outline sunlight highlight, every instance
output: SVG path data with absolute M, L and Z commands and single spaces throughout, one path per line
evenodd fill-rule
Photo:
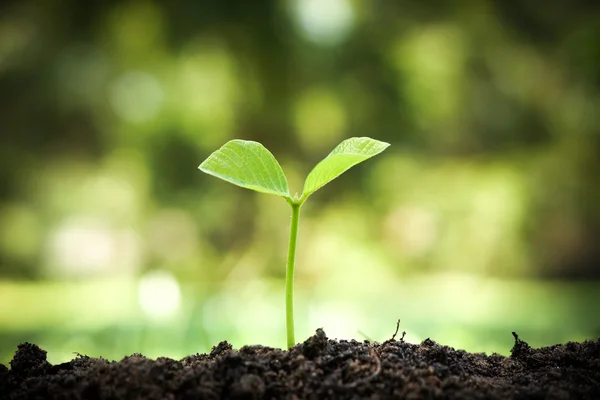
M 317 44 L 324 45 L 336 45 L 340 43 L 349 36 L 355 23 L 355 13 L 353 8 L 348 0 L 296 0 L 294 6 L 294 15 L 302 35 L 309 40 Z
M 141 307 L 147 316 L 154 320 L 162 320 L 172 318 L 180 311 L 181 305 L 181 292 L 179 284 L 176 278 L 169 272 L 163 270 L 148 272 L 140 278 L 138 286 L 138 300 Z

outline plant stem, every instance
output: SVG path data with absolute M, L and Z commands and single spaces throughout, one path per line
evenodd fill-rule
M 292 215 L 290 229 L 290 233 L 288 253 L 288 258 L 286 272 L 286 315 L 287 345 L 289 349 L 295 345 L 294 320 L 293 304 L 294 296 L 294 276 L 295 256 L 299 222 L 299 214 L 302 203 L 293 201 L 288 201 L 292 208 Z

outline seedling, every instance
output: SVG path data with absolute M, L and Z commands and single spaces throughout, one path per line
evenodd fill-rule
M 292 213 L 286 273 L 286 316 L 287 342 L 288 348 L 295 344 L 293 305 L 293 284 L 296 246 L 298 232 L 300 208 L 311 194 L 331 181 L 353 166 L 366 160 L 384 151 L 390 144 L 365 137 L 355 137 L 343 141 L 324 159 L 316 165 L 306 178 L 302 194 L 293 196 L 290 193 L 287 180 L 281 167 L 271 152 L 258 142 L 241 140 L 231 140 L 209 156 L 198 168 L 202 171 L 236 185 L 260 192 L 283 197 L 292 208 Z

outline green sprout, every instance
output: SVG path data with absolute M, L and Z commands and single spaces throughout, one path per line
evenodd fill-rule
M 287 180 L 281 167 L 271 152 L 258 142 L 241 140 L 231 140 L 210 155 L 198 168 L 202 171 L 236 185 L 256 191 L 283 197 L 292 208 L 292 213 L 286 273 L 286 323 L 288 348 L 292 347 L 295 343 L 293 308 L 293 283 L 295 258 L 299 221 L 299 212 L 302 205 L 310 195 L 355 165 L 364 161 L 384 151 L 390 144 L 365 137 L 355 137 L 343 141 L 324 159 L 317 164 L 309 174 L 305 181 L 302 195 L 291 196 Z

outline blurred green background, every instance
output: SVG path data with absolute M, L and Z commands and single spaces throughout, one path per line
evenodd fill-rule
M 260 141 L 273 152 L 287 173 L 292 191 L 300 189 L 305 176 L 341 139 L 367 135 L 393 144 L 385 153 L 353 169 L 311 197 L 302 210 L 297 260 L 296 293 L 297 340 L 302 341 L 322 326 L 330 337 L 382 340 L 392 337 L 398 318 L 411 343 L 428 338 L 471 351 L 508 353 L 513 343 L 512 330 L 535 347 L 600 336 L 600 35 L 600 13 L 597 1 L 481 1 L 255 0 L 150 2 L 152 1 L 3 1 L 0 10 L 0 363 L 9 362 L 19 342 L 32 341 L 46 349 L 53 364 L 73 358 L 75 352 L 115 359 L 134 352 L 175 358 L 206 351 L 223 339 L 238 347 L 248 343 L 285 347 L 284 279 L 290 211 L 284 200 L 238 188 L 202 173 L 196 168 L 211 153 L 232 137 Z

